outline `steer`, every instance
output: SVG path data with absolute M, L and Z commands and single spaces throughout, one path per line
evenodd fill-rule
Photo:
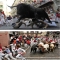
M 47 25 L 44 21 L 46 18 L 50 24 L 51 22 L 48 16 L 48 15 L 45 11 L 44 9 L 38 8 L 35 7 L 28 4 L 22 3 L 21 3 L 15 6 L 11 6 L 11 8 L 16 7 L 17 9 L 17 15 L 20 16 L 18 20 L 19 23 L 20 21 L 21 20 L 27 18 L 31 18 L 33 23 L 35 23 L 37 25 L 38 22 L 40 22 L 46 25 L 47 28 Z M 42 21 L 39 21 L 40 20 Z
M 38 47 L 35 43 L 31 48 L 31 52 L 36 53 L 37 51 L 37 47 Z

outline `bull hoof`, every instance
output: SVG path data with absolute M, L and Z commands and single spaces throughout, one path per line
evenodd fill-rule
M 50 21 L 48 22 L 52 24 L 52 21 Z
M 49 26 L 47 24 L 45 27 L 42 28 L 45 29 Z
M 43 29 L 46 29 L 48 27 L 43 27 Z

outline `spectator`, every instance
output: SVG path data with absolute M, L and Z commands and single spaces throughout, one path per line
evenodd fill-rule
M 14 42 L 11 44 L 10 44 L 13 55 L 14 57 L 15 55 L 15 51 L 16 43 Z
M 60 21 L 60 10 L 58 10 L 56 14 L 57 21 Z
M 3 56 L 5 55 L 0 47 L 0 60 L 2 60 Z
M 21 58 L 23 60 L 27 60 L 22 56 L 27 53 L 26 52 L 26 51 L 20 47 L 20 44 L 16 45 L 17 47 L 17 54 L 16 58 Z
M 0 10 L 0 25 L 3 25 L 5 23 L 4 16 L 2 13 L 2 10 Z
M 9 20 L 13 19 L 12 18 L 10 15 L 6 18 Z
M 5 46 L 5 50 L 4 51 L 6 52 L 5 58 L 7 58 L 8 60 L 10 60 L 10 58 L 14 60 L 17 60 L 12 55 L 11 51 L 9 49 L 7 46 Z M 9 58 L 9 57 L 11 57 Z
M 26 44 L 30 46 L 30 40 L 28 40 L 30 39 L 26 40 Z
M 4 20 L 6 17 L 6 16 L 3 10 L 2 13 L 4 16 Z
M 13 36 L 12 35 L 10 39 L 10 43 L 11 45 L 14 41 L 15 40 L 16 40 L 14 35 Z
M 56 20 L 56 15 L 55 14 L 51 14 L 51 19 L 49 20 L 54 21 Z

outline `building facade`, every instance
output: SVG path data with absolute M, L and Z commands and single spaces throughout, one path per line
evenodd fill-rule
M 4 2 L 0 1 L 0 9 L 4 10 L 3 9 L 3 3 Z
M 55 2 L 59 9 L 60 9 L 60 0 L 55 0 Z
M 27 3 L 33 5 L 35 2 L 37 5 L 37 6 L 41 4 L 42 5 L 45 3 L 50 1 L 54 1 L 53 8 L 56 12 L 57 9 L 59 4 L 58 0 L 15 0 L 12 6 L 14 6 L 20 3 Z M 11 13 L 12 17 L 13 16 L 17 14 L 16 12 L 17 12 L 16 8 L 12 8 Z M 38 5 L 38 3 L 39 3 L 39 4 Z M 57 6 L 57 4 L 58 4 L 58 5 Z M 60 1 L 60 0 L 59 0 L 59 1 Z
M 0 30 L 0 42 L 2 46 L 7 46 L 9 43 L 9 32 L 1 32 Z
M 0 10 L 1 8 L 4 12 L 6 16 L 8 14 L 7 9 L 7 0 L 0 0 Z
M 15 0 L 12 6 L 14 6 L 20 3 L 29 3 L 29 4 L 33 1 L 31 0 Z M 16 11 L 17 13 L 17 11 L 15 7 L 13 9 L 12 7 L 11 14 L 13 16 L 17 14 Z

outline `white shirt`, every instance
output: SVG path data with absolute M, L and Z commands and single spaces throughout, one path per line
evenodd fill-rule
M 16 44 L 10 44 L 12 49 L 12 52 L 15 48 Z
M 23 49 L 21 48 L 18 48 L 17 51 L 18 55 L 19 54 L 23 52 L 27 52 Z
M 18 37 L 16 40 L 17 41 L 19 41 Z
M 34 40 L 31 39 L 31 48 L 34 44 Z
M 4 25 L 2 24 L 5 23 L 4 16 L 4 15 L 0 13 L 0 24 Z
M 3 18 L 4 20 L 4 15 L 0 13 L 0 19 L 2 19 Z

